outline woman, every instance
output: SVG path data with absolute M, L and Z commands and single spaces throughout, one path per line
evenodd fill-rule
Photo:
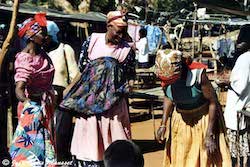
M 165 94 L 164 101 L 163 117 L 162 118 L 161 124 L 157 132 L 157 140 L 162 143 L 164 139 L 167 127 L 167 121 L 169 116 L 171 116 L 170 123 L 170 131 L 168 139 L 166 143 L 166 148 L 164 154 L 164 166 L 182 167 L 199 166 L 211 166 L 213 165 L 227 167 L 231 166 L 231 161 L 229 151 L 225 139 L 223 131 L 223 123 L 221 115 L 221 111 L 214 91 L 207 77 L 203 66 L 199 64 L 191 64 L 188 66 L 180 51 L 170 50 L 161 50 L 156 54 L 158 54 L 156 59 L 157 73 L 165 82 L 164 88 L 163 89 Z
M 103 166 L 103 154 L 106 148 L 114 141 L 120 139 L 126 140 L 131 139 L 131 134 L 127 98 L 121 95 L 124 90 L 119 93 L 115 91 L 117 85 L 115 84 L 117 80 L 126 80 L 128 84 L 126 88 L 131 89 L 135 72 L 134 54 L 128 44 L 124 39 L 127 28 L 127 22 L 120 11 L 113 11 L 108 13 L 107 18 L 107 33 L 95 33 L 83 44 L 81 57 L 79 63 L 81 72 L 74 80 L 65 91 L 70 90 L 64 99 L 65 105 L 69 104 L 74 107 L 74 110 L 85 113 L 76 119 L 75 127 L 71 147 L 71 152 L 82 166 Z M 117 70 L 109 70 L 109 68 L 114 66 L 113 62 L 124 70 L 124 75 L 119 75 Z M 80 85 L 78 90 L 73 89 Z M 93 113 L 93 112 L 97 114 L 88 115 L 88 113 Z M 80 97 L 78 101 L 75 99 Z
M 19 37 L 27 41 L 27 45 L 21 52 L 16 55 L 15 66 L 15 74 L 16 90 L 15 88 L 16 95 L 19 101 L 18 108 L 18 117 L 19 121 L 10 150 L 10 153 L 13 161 L 13 165 L 18 167 L 21 166 L 51 166 L 55 163 L 54 154 L 54 150 L 50 129 L 50 120 L 53 114 L 53 98 L 54 96 L 52 88 L 52 83 L 54 72 L 54 68 L 50 59 L 42 47 L 45 41 L 46 33 L 46 18 L 44 13 L 39 13 L 32 18 L 25 20 L 19 29 L 18 33 Z

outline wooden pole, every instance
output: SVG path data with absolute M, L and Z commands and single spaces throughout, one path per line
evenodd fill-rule
M 12 19 L 11 17 L 10 27 L 6 38 L 0 51 L 0 83 L 4 84 L 3 83 L 2 71 L 3 65 L 3 61 L 5 58 L 6 54 L 8 51 L 12 40 L 15 32 L 15 29 L 18 11 L 19 5 L 19 0 L 14 0 L 13 6 Z M 0 128 L 0 130 L 2 130 L 6 132 L 7 133 L 2 133 L 8 135 L 6 136 L 0 136 L 4 142 L 7 138 L 7 143 L 8 147 L 10 143 L 11 142 L 13 133 L 12 118 L 12 112 L 11 108 L 8 108 L 7 110 L 7 103 L 6 106 L 0 106 L 3 107 L 3 110 L 0 109 L 0 117 L 6 118 L 6 120 L 3 120 L 3 122 L 4 126 L 2 127 L 3 129 Z M 9 84 L 11 83 L 6 83 Z M 5 129 L 3 128 L 6 127 Z M 6 145 L 5 146 L 6 148 Z
M 170 37 L 170 26 L 171 26 L 169 22 L 163 26 L 163 29 L 169 43 L 172 49 L 174 49 L 174 44 Z
M 13 7 L 12 17 L 10 25 L 9 31 L 5 40 L 3 44 L 2 48 L 0 52 L 0 82 L 2 79 L 2 64 L 8 50 L 10 46 L 10 44 L 13 38 L 15 30 L 17 16 L 18 12 L 19 4 L 19 0 L 14 0 Z
M 194 7 L 195 7 L 193 14 L 193 20 L 192 35 L 192 58 L 194 58 L 195 50 L 195 30 L 197 15 L 197 5 L 198 4 L 194 3 Z

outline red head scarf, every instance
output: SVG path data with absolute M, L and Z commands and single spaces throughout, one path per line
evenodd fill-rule
M 43 28 L 41 27 L 46 27 L 47 21 L 45 15 L 46 17 L 46 13 L 38 13 L 33 17 L 35 18 L 30 18 L 25 20 L 21 25 L 18 31 L 18 35 L 20 38 L 24 38 L 28 39 L 35 35 L 37 33 Z

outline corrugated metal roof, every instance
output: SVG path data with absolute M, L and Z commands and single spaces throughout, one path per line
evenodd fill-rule
M 219 24 L 230 25 L 234 26 L 233 25 L 237 26 L 237 25 L 239 26 L 247 24 L 250 24 L 250 20 L 244 20 L 240 18 L 233 18 L 235 19 L 221 20 L 214 20 L 208 19 L 204 20 L 206 19 L 202 20 L 196 20 L 196 23 L 212 24 Z M 185 22 L 194 22 L 194 20 L 192 19 L 178 19 L 178 21 Z
M 38 12 L 46 12 L 47 18 L 60 21 L 60 20 L 62 21 L 81 22 L 103 22 L 103 24 L 106 20 L 106 15 L 103 14 L 99 12 L 89 12 L 85 14 L 80 13 L 76 14 L 67 14 L 61 11 L 60 11 L 53 9 L 49 9 L 41 7 L 34 6 L 26 4 L 20 4 L 19 9 L 19 14 L 24 15 L 33 15 Z M 0 12 L 9 13 L 13 12 L 12 11 L 12 6 L 10 5 L 0 3 Z

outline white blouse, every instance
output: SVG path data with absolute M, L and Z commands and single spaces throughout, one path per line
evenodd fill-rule
M 53 85 L 55 85 L 65 87 L 69 84 L 67 82 L 68 80 L 72 81 L 74 77 L 75 77 L 79 70 L 75 58 L 75 53 L 73 49 L 70 45 L 61 43 L 60 44 L 57 49 L 50 51 L 48 54 L 52 61 L 55 68 L 55 72 L 53 81 Z M 68 69 L 68 71 L 67 69 L 66 62 L 64 61 L 67 61 Z M 67 71 L 70 73 L 68 75 Z M 65 53 L 65 58 L 64 55 L 64 51 Z
M 227 96 L 227 100 L 224 115 L 225 119 L 226 127 L 231 129 L 233 130 L 237 130 L 237 111 L 242 110 L 245 106 L 246 108 L 250 107 L 250 51 L 248 51 L 239 56 L 233 69 L 230 78 L 231 86 L 234 90 L 228 90 Z M 244 117 L 240 120 L 239 124 L 240 130 L 246 128 L 246 123 Z

